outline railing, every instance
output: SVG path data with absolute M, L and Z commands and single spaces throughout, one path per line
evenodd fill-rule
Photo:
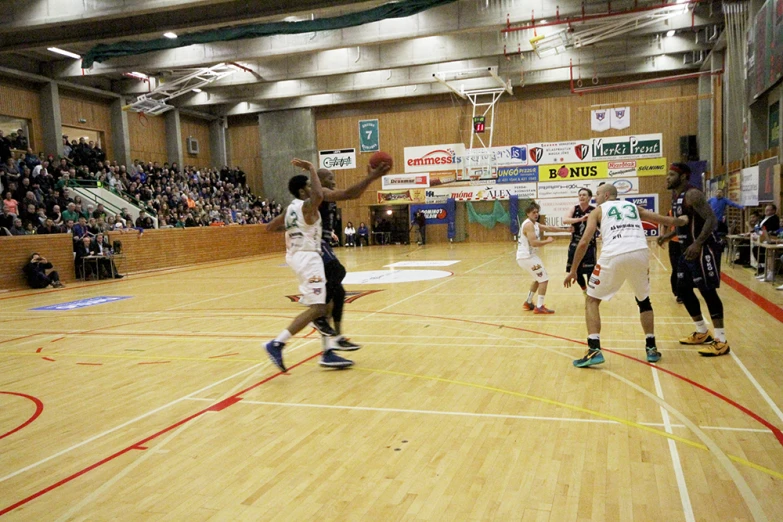
M 155 209 L 129 193 L 124 191 L 119 191 L 109 185 L 97 180 L 91 179 L 77 179 L 71 180 L 73 185 L 69 184 L 69 187 L 73 186 L 80 188 L 100 188 L 108 191 L 132 204 L 142 210 L 154 218 L 157 217 L 157 213 Z M 96 194 L 95 193 L 96 201 L 101 198 L 101 201 L 104 205 L 117 206 L 112 203 Z

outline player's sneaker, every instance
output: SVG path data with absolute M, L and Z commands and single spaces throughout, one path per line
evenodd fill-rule
M 730 345 L 726 342 L 722 342 L 714 340 L 709 344 L 699 350 L 698 349 L 698 353 L 703 356 L 709 357 L 725 355 L 730 352 Z
M 316 319 L 311 323 L 316 330 L 322 335 L 331 337 L 337 335 L 336 331 L 332 328 L 325 316 L 323 316 Z
M 536 307 L 530 302 L 525 301 L 523 305 L 523 309 L 526 311 L 531 311 L 535 310 Z
M 542 307 L 536 307 L 534 310 L 534 314 L 553 314 L 556 312 L 553 310 L 548 309 L 544 306 L 540 306 Z
M 646 356 L 647 362 L 655 363 L 661 359 L 661 355 L 658 351 L 656 347 L 646 347 Z
M 344 351 L 355 351 L 361 348 L 361 345 L 352 342 L 347 338 L 342 335 L 340 335 L 333 339 L 331 349 L 335 350 Z
M 573 366 L 581 368 L 604 363 L 605 361 L 601 350 L 599 349 L 589 348 L 586 353 L 582 358 L 573 361 Z
M 265 345 L 266 350 L 271 361 L 283 372 L 287 371 L 283 361 L 282 353 L 285 343 L 273 340 L 269 342 Z
M 354 363 L 353 361 L 346 359 L 335 354 L 333 350 L 328 350 L 323 352 L 321 360 L 319 362 L 320 365 L 326 367 L 343 368 L 352 366 Z
M 713 342 L 713 338 L 708 332 L 702 333 L 694 332 L 687 337 L 679 339 L 679 343 L 688 345 L 707 344 Z

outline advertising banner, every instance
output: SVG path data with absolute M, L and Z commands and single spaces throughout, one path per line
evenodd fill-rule
M 662 157 L 662 134 L 648 134 L 642 135 L 617 137 L 595 138 L 592 141 L 592 159 L 596 161 L 601 160 L 616 160 L 650 158 L 657 158 Z
M 751 168 L 742 169 L 741 188 L 741 198 L 740 203 L 744 206 L 756 206 L 760 203 L 758 199 L 759 193 L 759 166 L 749 167 Z
M 620 160 L 616 160 L 607 162 L 608 172 L 608 177 L 653 176 L 665 176 L 668 171 L 668 167 L 666 158 L 643 159 L 635 160 L 636 159 Z
M 496 179 L 497 183 L 509 183 L 530 182 L 534 182 L 538 181 L 538 166 L 503 166 L 497 168 L 496 175 Z
M 520 166 L 528 164 L 528 149 L 527 145 L 512 146 L 471 149 L 466 151 L 464 161 L 465 167 L 470 168 L 478 167 L 507 165 L 512 166 Z
M 542 199 L 536 201 L 541 207 L 540 212 L 545 218 L 545 224 L 549 226 L 564 227 L 563 219 L 570 210 L 578 203 L 578 198 L 573 197 Z
M 331 170 L 339 170 L 352 169 L 356 168 L 356 164 L 355 149 L 351 148 L 352 149 L 329 150 L 319 151 L 319 167 Z
M 447 204 L 445 202 L 442 204 L 438 204 L 410 205 L 410 220 L 412 221 L 418 211 L 423 211 L 424 213 L 427 225 L 434 224 L 447 224 L 449 219 Z
M 543 165 L 539 166 L 539 181 L 545 182 L 552 181 L 565 181 L 591 179 L 602 179 L 608 177 L 607 161 L 598 163 L 570 163 L 550 165 Z
M 759 162 L 758 167 L 759 171 L 758 178 L 758 199 L 759 203 L 770 203 L 774 202 L 774 167 L 778 163 L 777 158 L 773 157 Z
M 400 174 L 386 175 L 382 177 L 382 190 L 388 190 L 410 189 L 421 188 L 426 188 L 430 186 L 429 173 L 424 174 Z
M 407 173 L 440 171 L 461 169 L 463 165 L 463 161 L 465 154 L 465 146 L 461 143 L 452 144 L 410 147 L 405 147 L 404 151 L 405 171 Z
M 391 205 L 398 204 L 425 203 L 425 189 L 408 189 L 410 190 L 398 191 L 377 191 L 377 198 L 378 204 L 386 204 Z
M 444 203 L 448 198 L 452 198 L 458 201 L 473 201 L 506 200 L 515 195 L 522 199 L 531 199 L 536 197 L 536 183 L 520 183 L 516 184 L 488 184 L 465 186 L 453 186 L 435 187 L 429 188 L 425 192 L 426 203 Z
M 733 201 L 740 201 L 741 197 L 741 172 L 737 171 L 729 174 L 728 191 L 726 197 Z
M 592 144 L 592 140 L 584 140 L 580 141 L 559 142 L 551 143 L 537 143 L 528 145 L 528 154 L 531 164 L 575 163 L 576 162 L 589 161 L 593 160 L 591 150 Z
M 375 152 L 380 150 L 379 141 L 379 119 L 375 119 L 371 120 L 359 120 L 360 152 Z
M 563 182 L 541 183 L 538 187 L 538 198 L 552 198 L 571 197 L 576 199 L 578 195 L 578 191 L 583 188 L 589 188 L 594 195 L 600 183 L 607 183 L 615 186 L 619 195 L 630 194 L 637 194 L 639 191 L 639 182 L 638 178 L 624 178 L 622 179 L 598 180 L 584 180 L 568 182 Z

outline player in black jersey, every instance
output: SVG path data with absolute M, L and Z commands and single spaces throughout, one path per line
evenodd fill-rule
M 696 325 L 696 331 L 689 336 L 680 340 L 680 344 L 706 344 L 699 352 L 702 356 L 718 356 L 727 354 L 731 351 L 725 335 L 723 304 L 717 293 L 720 283 L 720 269 L 721 247 L 715 235 L 717 219 L 701 190 L 689 185 L 690 169 L 685 163 L 674 163 L 669 168 L 667 176 L 667 188 L 673 190 L 672 209 L 674 217 L 687 215 L 689 219 L 688 225 L 676 229 L 682 251 L 677 267 L 677 292 L 689 314 Z M 710 335 L 702 314 L 698 298 L 693 291 L 694 287 L 699 289 L 706 303 L 714 325 L 714 338 Z
M 571 272 L 572 265 L 576 249 L 584 233 L 586 226 L 589 213 L 595 209 L 590 203 L 592 196 L 592 191 L 587 188 L 581 188 L 578 192 L 579 204 L 573 207 L 568 214 L 563 220 L 564 224 L 572 226 L 572 237 L 569 245 L 566 272 Z M 576 280 L 583 292 L 587 291 L 586 280 L 595 268 L 596 258 L 596 241 L 593 237 L 588 246 L 588 248 L 577 270 L 577 278 Z

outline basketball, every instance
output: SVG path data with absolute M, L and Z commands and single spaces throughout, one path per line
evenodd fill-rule
M 389 167 L 393 167 L 393 160 L 390 154 L 382 151 L 378 151 L 373 154 L 370 158 L 369 163 L 372 168 L 377 168 L 380 163 L 386 163 Z

